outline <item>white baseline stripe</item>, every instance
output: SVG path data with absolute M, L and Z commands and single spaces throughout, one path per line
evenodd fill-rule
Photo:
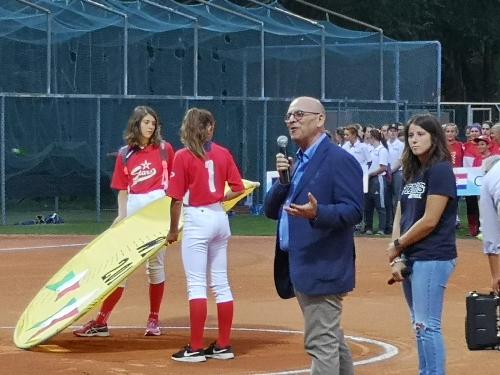
M 356 342 L 361 342 L 373 344 L 381 347 L 385 351 L 382 354 L 371 358 L 354 362 L 354 366 L 364 365 L 389 359 L 397 355 L 399 352 L 398 348 L 390 344 L 380 341 L 362 337 L 350 336 L 345 336 L 346 338 Z M 272 333 L 295 334 L 303 334 L 303 331 L 297 330 L 271 329 L 247 328 L 234 328 L 233 326 L 232 331 L 261 332 Z M 258 375 L 283 375 L 306 374 L 310 373 L 310 369 L 299 369 L 301 370 L 296 370 L 268 373 L 261 373 Z M 110 329 L 143 329 L 145 326 L 109 326 Z M 190 329 L 190 326 L 162 326 L 163 329 Z M 16 327 L 8 326 L 0 326 L 0 329 L 13 329 Z M 205 330 L 218 330 L 218 327 L 206 327 Z M 70 329 L 78 328 L 81 326 L 71 326 Z
M 0 252 L 19 251 L 28 251 L 38 249 L 60 248 L 71 247 L 79 247 L 87 245 L 90 242 L 85 242 L 87 243 L 66 244 L 49 245 L 43 246 L 20 247 L 14 248 L 0 248 Z

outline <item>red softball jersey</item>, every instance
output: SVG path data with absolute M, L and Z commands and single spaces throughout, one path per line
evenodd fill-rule
M 472 167 L 476 158 L 480 156 L 479 152 L 475 143 L 471 141 L 470 141 L 463 143 L 464 153 L 463 162 L 463 166 L 466 167 Z
M 448 148 L 452 158 L 452 163 L 453 167 L 463 167 L 463 158 L 464 154 L 463 145 L 461 142 L 456 141 L 452 143 L 448 143 Z
M 179 200 L 183 200 L 184 204 L 192 206 L 204 206 L 223 201 L 226 180 L 232 191 L 238 192 L 244 190 L 244 186 L 239 172 L 235 162 L 229 150 L 212 142 L 205 146 L 206 154 L 205 159 L 201 159 L 195 156 L 189 149 L 185 148 L 177 151 L 175 155 L 172 172 L 170 176 L 168 195 L 173 198 Z
M 144 148 L 135 150 L 128 159 L 126 165 L 128 174 L 125 173 L 123 161 L 123 156 L 119 153 L 117 157 L 111 183 L 111 188 L 117 190 L 127 190 L 132 194 L 142 194 L 163 188 L 162 184 L 163 172 L 162 160 L 160 146 L 149 145 Z M 168 158 L 167 157 L 168 173 L 172 170 L 174 155 L 173 147 L 167 142 L 163 141 L 166 147 Z
M 495 140 L 493 140 L 490 142 L 490 146 L 489 148 L 492 154 L 495 155 L 500 155 L 500 143 L 495 142 Z

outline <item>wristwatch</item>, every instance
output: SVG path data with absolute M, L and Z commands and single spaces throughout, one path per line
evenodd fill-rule
M 393 243 L 394 246 L 396 250 L 402 250 L 401 247 L 402 247 L 399 241 L 399 238 L 398 238 L 394 240 Z

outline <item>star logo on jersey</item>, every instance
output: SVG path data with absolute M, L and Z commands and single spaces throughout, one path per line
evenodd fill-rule
M 148 160 L 144 160 L 144 162 L 132 169 L 130 173 L 132 177 L 132 182 L 131 186 L 134 186 L 139 183 L 154 177 L 155 176 L 157 172 L 156 168 L 150 168 L 150 167 L 152 163 L 147 161 Z

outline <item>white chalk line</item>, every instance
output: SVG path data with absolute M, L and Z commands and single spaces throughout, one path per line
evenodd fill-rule
M 363 365 L 386 360 L 395 356 L 399 353 L 397 347 L 381 341 L 362 337 L 350 336 L 344 336 L 348 339 L 358 342 L 368 343 L 379 346 L 385 351 L 381 354 L 371 358 L 354 362 L 355 366 Z M 28 251 L 37 249 L 60 248 L 83 246 L 87 245 L 89 243 L 78 243 L 76 244 L 66 244 L 39 246 L 8 248 L 0 248 L 0 252 L 17 251 Z M 234 331 L 261 332 L 291 334 L 303 334 L 303 332 L 298 330 L 263 329 L 255 328 L 233 328 Z M 259 375 L 284 375 L 305 374 L 310 372 L 310 369 L 303 369 L 290 371 L 267 373 L 263 373 Z M 140 329 L 145 328 L 142 326 L 110 326 L 109 329 Z M 164 326 L 163 329 L 188 329 L 191 327 L 184 327 Z M 13 330 L 16 327 L 6 326 L 0 326 L 0 329 L 9 329 Z M 207 327 L 206 330 L 217 330 L 217 327 Z M 71 328 L 77 328 L 77 326 L 72 326 Z
M 345 338 L 357 342 L 367 343 L 379 346 L 383 349 L 383 353 L 374 357 L 354 362 L 354 366 L 357 366 L 369 364 L 386 360 L 395 356 L 400 352 L 396 346 L 377 340 L 361 337 L 345 335 Z M 234 327 L 233 326 L 232 331 L 257 332 L 291 334 L 303 334 L 303 331 L 297 330 L 273 329 Z M 310 369 L 302 369 L 298 370 L 295 370 L 279 372 L 265 373 L 259 373 L 259 375 L 283 375 L 306 374 L 310 372 Z M 145 327 L 141 325 L 142 326 L 109 326 L 109 329 L 142 329 Z M 171 329 L 176 330 L 190 329 L 190 326 L 163 326 L 160 328 L 167 330 Z M 0 329 L 5 330 L 12 330 L 16 327 L 10 326 L 0 326 Z M 218 327 L 206 327 L 205 330 L 218 330 Z M 70 326 L 70 329 L 78 328 L 81 326 Z
M 85 246 L 90 242 L 85 242 L 87 243 L 64 244 L 49 245 L 39 246 L 22 247 L 10 248 L 0 248 L 0 252 L 6 252 L 13 251 L 11 252 L 20 251 L 27 251 L 39 249 L 61 248 L 72 247 L 78 247 Z

